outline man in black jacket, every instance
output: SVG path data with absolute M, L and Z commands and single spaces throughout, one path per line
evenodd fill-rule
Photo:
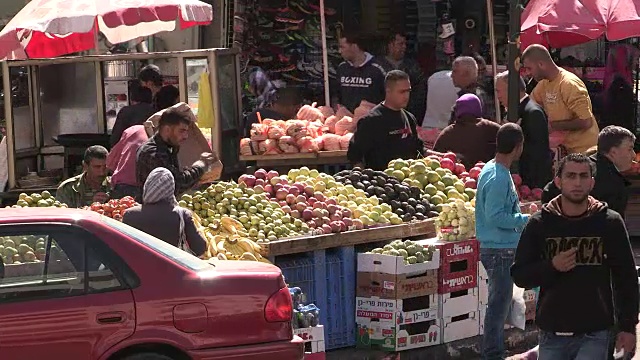
M 526 84 L 520 76 L 519 81 L 520 104 L 517 110 L 519 119 L 518 123 L 522 128 L 525 137 L 523 153 L 518 163 L 518 169 L 517 173 L 522 177 L 523 183 L 531 188 L 543 188 L 552 178 L 552 158 L 549 143 L 548 121 L 543 108 L 529 97 L 526 92 Z M 502 105 L 506 107 L 508 104 L 508 71 L 504 71 L 496 76 L 496 87 L 498 98 Z
M 407 159 L 420 157 L 423 150 L 423 145 L 417 134 L 415 117 L 404 108 L 408 105 L 411 89 L 411 85 L 408 74 L 399 70 L 392 70 L 387 75 L 385 81 L 386 93 L 385 100 L 374 108 L 358 122 L 356 131 L 350 141 L 347 154 L 348 159 L 356 166 L 365 167 L 381 171 L 385 169 L 391 160 L 399 158 Z
M 541 331 L 539 337 L 539 359 L 608 359 L 610 350 L 611 330 L 617 318 L 618 333 L 615 342 L 616 351 L 623 350 L 625 354 L 631 354 L 635 347 L 635 328 L 638 322 L 639 292 L 634 259 L 625 225 L 620 215 L 589 195 L 595 183 L 593 163 L 584 154 L 570 154 L 561 161 L 554 180 L 561 193 L 530 218 L 520 238 L 511 272 L 515 285 L 524 288 L 541 287 L 536 314 L 536 321 Z
M 607 126 L 599 133 L 598 140 L 598 152 L 590 157 L 596 168 L 595 179 L 595 185 L 590 194 L 598 200 L 607 203 L 609 208 L 617 212 L 624 217 L 628 199 L 628 192 L 627 188 L 630 184 L 623 176 L 621 172 L 628 170 L 631 166 L 635 157 L 634 146 L 636 136 L 628 130 L 619 126 Z M 542 199 L 542 203 L 547 203 L 561 192 L 553 181 L 544 187 Z

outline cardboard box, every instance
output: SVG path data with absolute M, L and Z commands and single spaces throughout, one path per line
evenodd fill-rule
M 400 299 L 396 300 L 382 299 L 378 297 L 356 297 L 356 322 L 366 324 L 373 320 L 388 323 L 395 326 L 413 324 L 437 319 L 439 314 L 438 309 L 439 304 L 438 295 L 434 294 L 405 300 Z
M 409 277 L 404 274 L 390 274 L 371 272 L 357 272 L 356 296 L 361 297 L 379 297 L 385 299 L 404 299 L 417 297 L 427 295 L 436 294 L 438 289 L 438 270 L 428 270 L 425 274 Z
M 358 254 L 357 265 L 357 271 L 360 272 L 376 273 L 395 274 L 400 274 L 408 276 L 424 274 L 429 270 L 435 270 L 439 269 L 441 256 L 439 251 L 435 251 L 432 260 L 424 263 L 406 265 L 403 258 L 400 256 L 392 256 L 379 254 L 361 253 Z
M 478 263 L 475 259 L 469 258 L 460 258 L 444 264 L 439 273 L 439 286 L 438 293 L 443 294 L 469 289 L 477 287 L 478 281 Z
M 472 337 L 479 335 L 480 329 L 480 314 L 479 309 L 475 311 L 452 317 L 446 317 L 442 319 L 442 339 L 443 343 L 446 343 Z
M 399 326 L 397 327 L 387 322 L 372 321 L 368 323 L 358 323 L 356 327 L 356 346 L 360 348 L 377 349 L 388 351 L 401 351 L 437 345 L 441 344 L 441 337 L 440 320 L 431 320 L 431 321 L 414 324 Z
M 325 351 L 325 346 L 324 327 L 320 325 L 316 327 L 294 329 L 294 335 L 296 335 L 303 339 L 305 343 L 305 354 L 324 353 Z
M 439 295 L 439 313 L 441 318 L 445 318 L 476 311 L 479 309 L 478 288 L 473 288 L 452 293 L 443 294 Z
M 479 261 L 479 243 L 475 238 L 467 240 L 454 242 L 447 242 L 440 240 L 437 238 L 430 238 L 417 241 L 415 242 L 423 246 L 435 246 L 440 252 L 440 260 L 443 265 L 444 263 L 461 259 L 467 259 Z

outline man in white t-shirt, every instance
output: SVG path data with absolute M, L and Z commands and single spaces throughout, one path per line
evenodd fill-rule
M 422 127 L 424 130 L 424 136 L 423 140 L 429 145 L 434 143 L 440 131 L 449 125 L 453 106 L 458 98 L 458 93 L 460 89 L 455 87 L 451 78 L 452 70 L 444 70 L 435 73 L 428 78 L 427 83 L 426 108 L 425 116 L 422 122 Z

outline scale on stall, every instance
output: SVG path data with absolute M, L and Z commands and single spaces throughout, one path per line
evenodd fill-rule
M 222 132 L 236 134 L 241 111 L 240 69 L 237 49 L 204 49 L 174 52 L 136 53 L 6 61 L 2 63 L 3 93 L 12 95 L 3 98 L 7 135 L 7 154 L 8 190 L 0 194 L 4 198 L 15 198 L 21 192 L 35 192 L 56 187 L 21 186 L 25 184 L 37 184 L 37 181 L 19 182 L 29 175 L 34 180 L 33 174 L 57 174 L 58 181 L 76 175 L 80 169 L 83 153 L 89 145 L 102 145 L 108 148 L 110 131 L 118 111 L 129 104 L 129 87 L 143 63 L 167 64 L 175 73 L 162 74 L 174 82 L 180 91 L 180 100 L 197 108 L 200 100 L 198 81 L 201 73 L 210 69 L 208 79 L 212 90 L 211 103 L 216 121 L 210 130 L 212 148 L 219 154 L 226 170 L 235 168 L 238 162 L 239 140 L 237 136 L 222 136 Z

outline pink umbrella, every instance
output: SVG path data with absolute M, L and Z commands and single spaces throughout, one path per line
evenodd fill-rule
M 604 34 L 606 29 L 606 10 L 602 8 L 604 3 L 609 2 L 602 0 L 531 0 L 527 5 L 521 16 L 521 30 L 520 39 L 522 48 L 535 43 L 557 48 L 575 45 L 590 41 L 598 38 Z
M 0 33 L 0 59 L 16 59 L 53 57 L 96 48 L 97 31 L 102 32 L 108 41 L 113 44 L 120 43 L 166 31 L 173 31 L 178 27 L 184 29 L 192 26 L 209 24 L 213 17 L 212 5 L 196 0 L 32 0 L 8 23 Z
M 609 40 L 616 41 L 640 36 L 640 4 L 638 1 L 630 0 L 608 0 L 607 25 L 606 35 Z

